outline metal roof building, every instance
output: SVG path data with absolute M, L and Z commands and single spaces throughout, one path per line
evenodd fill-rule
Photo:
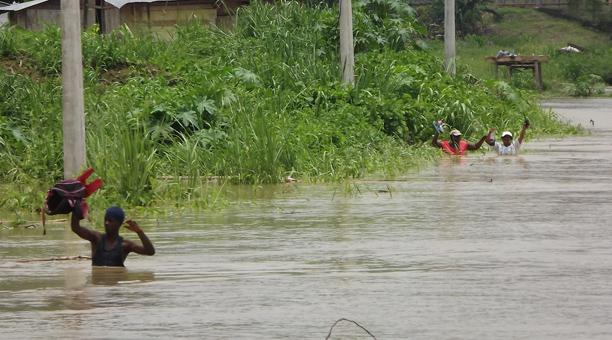
M 232 12 L 242 5 L 248 4 L 249 0 L 225 0 L 226 6 L 218 5 L 217 0 L 81 0 L 81 20 L 84 28 L 98 23 L 102 32 L 109 32 L 124 24 L 135 30 L 145 30 L 163 35 L 171 34 L 174 30 L 176 25 L 190 21 L 195 21 L 225 27 L 232 25 Z M 50 24 L 60 25 L 60 0 L 33 0 L 22 3 L 15 3 L 0 7 L 0 14 L 8 12 L 9 24 L 33 30 L 39 30 Z

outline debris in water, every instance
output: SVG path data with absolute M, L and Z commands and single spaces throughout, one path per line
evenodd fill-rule
M 350 322 L 354 324 L 362 329 L 369 335 L 374 339 L 376 340 L 376 337 L 369 331 L 358 323 L 352 320 L 351 320 L 344 318 L 340 318 L 342 319 L 338 319 L 331 327 L 328 334 L 325 339 L 326 340 L 327 340 L 330 338 L 333 329 L 339 322 L 344 321 Z
M 77 255 L 79 256 L 65 256 L 61 257 L 43 258 L 35 258 L 31 259 L 17 260 L 16 262 L 22 263 L 35 262 L 57 261 L 76 260 L 91 260 L 90 256 Z

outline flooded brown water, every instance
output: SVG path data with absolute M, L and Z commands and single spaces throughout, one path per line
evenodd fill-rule
M 478 153 L 460 160 L 442 160 L 439 164 L 391 181 L 363 180 L 350 187 L 295 185 L 267 187 L 222 211 L 193 215 L 177 215 L 142 222 L 158 249 L 154 257 L 129 255 L 126 271 L 92 270 L 89 261 L 19 262 L 26 259 L 89 255 L 89 245 L 71 233 L 66 223 L 53 225 L 45 238 L 39 230 L 5 229 L 0 231 L 0 327 L 3 339 L 103 339 L 180 338 L 219 339 L 324 339 L 334 321 L 343 317 L 357 321 L 380 339 L 612 339 L 612 211 L 609 206 L 612 196 L 612 100 L 548 102 L 544 104 L 585 125 L 593 118 L 592 135 L 555 140 L 527 141 L 522 156 L 503 158 Z M 342 322 L 334 330 L 334 338 L 367 339 L 366 334 L 354 325 Z M 135 239 L 127 230 L 123 236 Z

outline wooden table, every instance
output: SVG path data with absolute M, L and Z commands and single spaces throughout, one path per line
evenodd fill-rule
M 543 90 L 542 74 L 542 68 L 541 63 L 548 61 L 548 57 L 540 55 L 538 56 L 512 56 L 490 57 L 484 58 L 488 61 L 494 63 L 496 78 L 498 77 L 498 69 L 500 65 L 508 67 L 508 72 L 510 79 L 512 76 L 513 70 L 517 68 L 529 69 L 533 69 L 534 78 L 536 87 L 540 90 Z

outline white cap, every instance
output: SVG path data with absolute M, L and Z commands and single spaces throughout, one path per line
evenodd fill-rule
M 458 130 L 456 129 L 452 129 L 454 130 L 450 131 L 450 135 L 455 136 L 460 136 L 461 134 L 462 133 Z
M 512 133 L 509 131 L 504 131 L 501 135 L 502 138 L 506 136 L 512 137 Z

